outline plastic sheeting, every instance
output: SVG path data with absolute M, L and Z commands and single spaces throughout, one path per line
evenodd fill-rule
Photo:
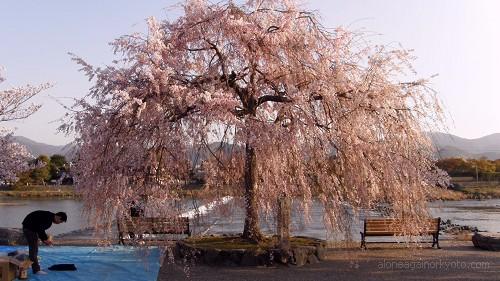
M 121 281 L 125 280 L 134 281 L 156 281 L 160 266 L 160 252 L 159 248 L 140 249 L 129 247 L 118 246 L 106 247 L 86 247 L 64 246 L 57 246 L 53 247 L 40 247 L 39 250 L 41 269 L 49 273 L 46 275 L 35 275 L 29 270 L 29 280 L 46 281 L 66 281 L 70 280 L 79 281 Z M 47 268 L 54 264 L 61 264 L 63 263 L 71 263 L 76 265 L 78 271 L 49 271 Z M 28 251 L 28 246 L 0 246 L 0 255 L 5 255 L 9 252 L 17 250 L 22 251 Z

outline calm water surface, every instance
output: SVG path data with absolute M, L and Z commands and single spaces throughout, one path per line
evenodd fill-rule
M 454 224 L 474 226 L 483 231 L 500 232 L 500 199 L 490 199 L 488 200 L 472 200 L 452 201 L 434 202 L 430 203 L 431 211 L 435 217 L 441 216 L 440 217 L 445 220 L 449 219 Z
M 86 220 L 82 216 L 82 202 L 74 199 L 20 199 L 0 198 L 0 227 L 21 228 L 22 226 L 22 222 L 26 215 L 33 211 L 40 210 L 46 210 L 54 212 L 62 211 L 67 213 L 68 217 L 67 222 L 57 225 L 54 224 L 47 232 L 55 235 L 72 231 L 84 228 L 87 226 Z
M 82 202 L 71 199 L 18 199 L 0 198 L 0 227 L 21 227 L 21 222 L 28 213 L 36 210 L 63 211 L 68 214 L 68 222 L 58 225 L 53 225 L 48 231 L 55 235 L 88 227 L 86 220 L 82 215 Z M 480 230 L 496 232 L 500 232 L 500 198 L 490 200 L 474 200 L 430 202 L 431 212 L 435 217 L 439 216 L 444 220 L 450 220 L 455 224 L 475 226 Z M 244 210 L 239 200 L 233 200 L 227 204 L 213 210 L 207 214 L 192 220 L 192 230 L 196 233 L 218 234 L 223 233 L 239 233 L 243 230 Z M 311 221 L 304 221 L 299 211 L 292 212 L 294 222 L 291 227 L 292 234 L 310 236 L 330 240 L 335 240 L 339 237 L 330 233 L 324 228 L 322 207 L 320 203 L 314 202 L 310 212 Z M 357 241 L 362 224 L 362 219 L 366 216 L 374 213 L 364 212 L 361 216 L 352 220 L 351 225 L 352 238 Z M 272 217 L 266 217 L 262 214 L 261 226 L 264 232 L 273 233 L 275 229 L 275 223 Z M 199 202 L 186 200 L 183 205 L 186 210 L 200 205 Z

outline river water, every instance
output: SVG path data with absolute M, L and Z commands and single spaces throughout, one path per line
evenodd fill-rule
M 70 199 L 20 199 L 0 198 L 0 227 L 11 227 L 20 228 L 22 220 L 30 212 L 36 210 L 65 211 L 68 215 L 68 222 L 58 225 L 54 225 L 50 228 L 49 232 L 55 235 L 88 227 L 86 220 L 82 215 L 82 209 L 83 205 L 81 201 Z M 430 202 L 431 213 L 436 217 L 440 217 L 444 220 L 450 220 L 454 224 L 474 226 L 484 231 L 500 232 L 500 199 L 493 199 L 489 200 L 471 200 L 434 202 Z M 196 233 L 219 234 L 239 233 L 243 230 L 244 210 L 239 202 L 232 201 L 201 216 L 192 219 L 192 230 Z M 322 206 L 316 201 L 311 208 L 309 221 L 305 223 L 298 211 L 292 212 L 293 221 L 291 231 L 293 235 L 304 235 L 329 240 L 335 240 L 339 237 L 330 233 L 324 228 Z M 351 237 L 357 241 L 362 224 L 362 218 L 373 214 L 369 212 L 365 212 L 351 222 L 351 233 L 355 236 Z M 273 233 L 275 226 L 273 218 L 264 219 L 261 224 L 264 232 Z M 187 211 L 194 205 L 189 202 L 183 202 Z
M 440 217 L 445 220 L 449 219 L 453 224 L 475 226 L 481 231 L 500 232 L 500 199 L 490 199 L 488 200 L 471 200 L 434 202 L 430 203 L 431 209 L 431 213 L 436 217 Z
M 82 209 L 83 203 L 80 201 L 72 199 L 22 199 L 0 198 L 0 227 L 21 228 L 24 217 L 32 211 L 41 210 L 46 210 L 54 212 L 62 211 L 67 213 L 68 217 L 67 222 L 57 225 L 53 225 L 50 229 L 50 233 L 55 235 L 80 229 L 87 226 L 86 220 L 82 217 Z

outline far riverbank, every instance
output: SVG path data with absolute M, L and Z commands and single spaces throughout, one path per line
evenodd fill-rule
M 500 184 L 480 183 L 469 183 L 464 185 L 459 184 L 457 189 L 451 189 L 435 188 L 430 192 L 429 201 L 434 201 L 438 200 L 443 201 L 453 201 L 471 199 L 481 200 L 484 199 L 500 199 Z M 17 189 L 6 188 L 0 189 L 0 198 L 26 199 L 35 198 L 72 198 L 79 199 L 81 196 L 75 192 L 74 186 L 68 185 L 53 186 L 51 185 L 34 185 L 27 188 Z M 203 197 L 204 193 L 205 193 L 203 189 L 186 189 L 181 196 L 186 198 L 199 197 Z M 230 196 L 235 194 L 226 194 Z
M 77 198 L 81 197 L 75 192 L 74 186 L 68 185 L 61 185 L 57 186 L 47 185 L 46 186 L 40 185 L 35 185 L 24 188 L 19 188 L 15 189 L 9 188 L 4 188 L 0 190 L 0 198 L 17 198 L 21 199 L 40 198 Z

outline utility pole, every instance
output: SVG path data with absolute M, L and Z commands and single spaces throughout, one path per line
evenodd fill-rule
M 478 171 L 477 164 L 475 165 L 476 173 L 476 182 L 478 183 L 479 182 L 478 179 Z

